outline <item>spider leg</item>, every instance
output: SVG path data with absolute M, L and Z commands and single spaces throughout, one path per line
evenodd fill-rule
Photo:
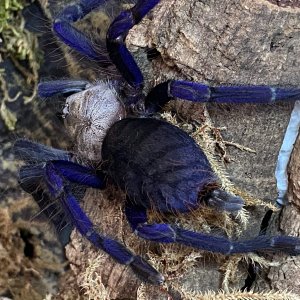
M 45 161 L 54 160 L 71 160 L 73 156 L 72 153 L 65 151 L 53 148 L 40 144 L 24 139 L 18 139 L 14 145 L 14 153 L 19 159 L 24 161 L 28 164 L 21 167 L 19 173 L 19 183 L 23 190 L 32 195 L 40 210 L 53 224 L 59 239 L 63 246 L 69 242 L 69 236 L 74 226 L 69 222 L 68 217 L 59 204 L 50 197 L 43 189 L 43 180 L 45 168 Z
M 33 163 L 39 163 L 48 161 L 53 160 L 65 160 L 67 161 L 72 159 L 73 155 L 71 152 L 66 151 L 57 149 L 50 147 L 37 143 L 31 141 L 26 139 L 18 139 L 15 143 L 13 149 L 15 154 L 17 158 L 26 162 Z
M 46 193 L 42 187 L 42 183 L 44 172 L 44 164 L 36 164 L 34 165 L 26 165 L 21 167 L 19 174 L 19 179 L 20 185 L 24 191 L 31 194 L 35 201 L 38 205 L 40 209 L 39 213 L 43 213 L 53 224 L 55 228 L 59 240 L 64 247 L 69 241 L 70 235 L 74 227 L 70 221 L 68 216 L 65 211 L 61 209 L 61 205 L 55 201 Z
M 203 84 L 189 81 L 171 80 L 159 84 L 150 91 L 145 100 L 145 107 L 147 112 L 151 113 L 160 111 L 163 106 L 173 98 L 176 97 L 194 102 L 206 102 L 229 103 L 272 103 L 283 100 L 292 101 L 300 99 L 300 88 L 282 88 L 266 86 L 225 86 L 213 87 Z
M 134 59 L 126 47 L 125 43 L 125 39 L 127 35 L 129 30 L 135 25 L 139 23 L 147 13 L 159 3 L 159 0 L 139 0 L 134 7 L 131 8 L 120 13 L 114 20 L 110 26 L 107 33 L 106 43 L 107 49 L 109 53 L 110 58 L 127 82 L 134 88 L 138 91 L 142 89 L 143 85 L 143 76 L 141 72 Z
M 44 174 L 45 163 L 38 163 L 26 165 L 21 167 L 19 173 L 19 183 L 23 190 L 31 194 L 35 201 L 38 205 L 40 209 L 38 214 L 43 213 L 53 224 L 59 240 L 64 247 L 69 241 L 69 237 L 74 226 L 69 222 L 68 217 L 65 212 L 61 210 L 61 206 L 55 201 L 46 193 L 42 187 L 42 183 Z
M 300 239 L 292 236 L 268 236 L 262 235 L 252 239 L 244 241 L 232 241 L 223 237 L 217 237 L 202 233 L 183 229 L 177 226 L 163 223 L 159 224 L 148 224 L 146 210 L 144 207 L 137 207 L 132 202 L 127 201 L 125 209 L 126 216 L 135 234 L 145 239 L 162 243 L 178 243 L 204 250 L 223 254 L 227 255 L 237 253 L 244 253 L 256 251 L 280 251 L 285 252 L 291 255 L 300 255 Z
M 53 80 L 55 81 L 43 82 L 38 84 L 38 95 L 41 97 L 46 97 L 44 98 L 51 97 L 57 95 L 64 95 L 68 94 L 75 93 L 85 90 L 89 84 L 89 82 L 88 81 L 80 80 Z
M 97 232 L 94 225 L 81 208 L 77 201 L 68 188 L 69 187 L 64 186 L 61 170 L 65 170 L 65 166 L 62 167 L 61 162 L 55 164 L 51 163 L 47 164 L 45 177 L 47 182 L 50 193 L 54 198 L 60 198 L 64 211 L 66 211 L 73 224 L 80 233 L 96 247 L 103 250 L 115 259 L 118 263 L 130 266 L 137 275 L 144 281 L 154 284 L 161 284 L 164 280 L 161 274 L 156 270 L 145 260 L 141 257 L 133 253 L 119 242 L 104 236 Z M 69 169 L 76 169 L 75 165 Z
M 14 151 L 17 157 L 24 161 L 25 161 L 31 164 L 21 167 L 21 173 L 25 172 L 22 177 L 29 180 L 43 176 L 43 170 L 47 170 L 48 168 L 52 168 L 64 178 L 71 182 L 95 188 L 102 189 L 105 187 L 105 180 L 104 175 L 100 171 L 96 172 L 91 168 L 86 167 L 71 161 L 73 155 L 69 152 L 57 149 L 40 144 L 24 139 L 18 139 L 14 146 Z
M 50 161 L 46 163 L 46 169 L 55 169 L 55 172 L 59 174 L 64 178 L 71 182 L 76 183 L 90 187 L 100 189 L 105 189 L 105 176 L 100 171 L 96 172 L 92 169 L 70 161 L 60 160 L 56 160 L 54 161 Z
M 130 266 L 137 275 L 144 281 L 154 284 L 161 284 L 164 280 L 161 274 L 156 270 L 145 260 L 141 257 L 132 253 L 132 252 L 120 243 L 112 239 L 106 237 L 97 232 L 94 225 L 81 208 L 77 200 L 72 194 L 69 181 L 75 183 L 101 189 L 105 188 L 105 179 L 103 174 L 98 171 L 96 173 L 91 169 L 70 161 L 71 158 L 68 152 L 55 149 L 22 139 L 16 142 L 15 147 L 15 154 L 29 164 L 22 167 L 19 175 L 22 188 L 33 195 L 41 209 L 53 222 L 61 240 L 67 244 L 70 231 L 74 227 L 87 239 L 96 247 L 103 250 L 115 259 L 119 263 Z
M 96 0 L 90 1 L 86 0 L 82 0 L 77 4 L 68 6 L 58 15 L 54 21 L 53 25 L 53 29 L 57 36 L 66 44 L 75 50 L 91 59 L 95 60 L 101 63 L 101 65 L 106 66 L 110 64 L 109 57 L 101 52 L 106 51 L 99 49 L 97 50 L 93 44 L 93 42 L 80 31 L 70 24 L 82 18 L 94 9 L 104 4 L 107 0 Z

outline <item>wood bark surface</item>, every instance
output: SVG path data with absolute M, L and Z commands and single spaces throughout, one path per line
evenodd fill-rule
M 50 122 L 53 117 L 53 111 L 44 103 L 33 98 L 38 80 L 38 75 L 49 74 L 54 75 L 57 69 L 52 59 L 50 64 L 47 59 L 47 55 L 59 47 L 53 43 L 49 44 L 49 34 L 48 25 L 41 9 L 35 1 L 1 1 L 0 58 L 0 92 L 1 106 L 0 129 L 0 237 L 0 299 L 43 300 L 47 294 L 57 291 L 58 280 L 59 276 L 64 270 L 65 257 L 61 246 L 52 230 L 49 230 L 49 221 L 37 216 L 38 208 L 32 197 L 21 190 L 18 181 L 18 173 L 20 164 L 14 154 L 13 145 L 17 138 L 24 137 L 54 146 L 57 140 L 56 147 L 65 147 L 66 137 L 59 122 Z M 47 51 L 41 51 L 43 42 L 47 42 Z M 3 112 L 3 102 L 11 113 Z M 13 121 L 9 127 L 7 122 L 2 122 L 7 118 Z M 3 25 L 6 21 L 9 25 L 8 29 Z M 43 54 L 43 65 L 39 68 Z M 63 70 L 59 69 L 59 74 L 63 75 Z M 60 132 L 64 138 L 59 139 Z
M 145 76 L 146 84 L 146 91 L 152 86 L 168 78 L 186 79 L 203 82 L 213 85 L 242 84 L 299 85 L 300 79 L 300 10 L 296 8 L 283 8 L 263 0 L 205 0 L 201 1 L 171 0 L 163 0 L 140 24 L 132 29 L 127 39 L 128 46 L 135 56 Z M 214 139 L 211 148 L 216 149 L 215 155 L 223 156 L 226 149 L 226 171 L 231 181 L 239 188 L 256 198 L 271 202 L 276 199 L 276 186 L 274 172 L 278 153 L 293 104 L 287 103 L 268 105 L 220 105 L 210 104 L 205 107 L 199 104 L 176 102 L 170 109 L 179 116 L 186 119 L 188 123 L 211 124 L 212 128 L 224 127 L 219 138 Z M 77 233 L 73 233 L 71 242 L 66 250 L 72 271 L 65 278 L 65 282 L 72 285 L 72 289 L 65 285 L 57 298 L 75 297 L 78 293 L 91 295 L 95 293 L 109 299 L 167 299 L 171 294 L 174 299 L 184 296 L 182 291 L 190 291 L 202 292 L 220 289 L 225 275 L 221 268 L 226 263 L 227 258 L 214 258 L 201 252 L 197 255 L 191 250 L 186 254 L 186 250 L 176 246 L 167 248 L 170 257 L 160 258 L 159 270 L 167 276 L 166 286 L 160 288 L 141 285 L 131 271 L 117 264 L 105 254 L 101 254 L 91 246 Z M 100 230 L 119 239 L 136 252 L 145 255 L 150 252 L 159 255 L 166 252 L 153 244 L 141 241 L 130 232 L 122 211 L 124 196 L 114 192 L 101 193 L 90 190 L 86 195 L 83 206 L 97 224 Z M 260 291 L 274 289 L 295 291 L 300 297 L 299 287 L 295 281 L 295 277 L 299 272 L 299 259 L 292 259 L 279 254 L 274 260 L 282 260 L 283 264 L 265 271 L 255 288 Z M 68 63 L 70 77 L 94 79 L 105 78 L 95 67 L 87 69 L 88 63 L 83 62 L 63 47 Z M 299 203 L 286 208 L 280 220 L 280 230 L 287 234 L 299 234 Z M 264 210 L 264 207 L 249 207 L 250 221 L 243 236 L 252 237 L 257 235 Z M 99 19 L 93 14 L 77 24 L 92 36 L 103 35 L 104 29 L 99 30 Z M 228 284 L 230 288 L 241 288 L 247 275 L 247 264 L 241 262 Z M 155 47 L 162 56 L 150 62 L 146 59 L 145 47 Z M 53 15 L 63 6 L 56 1 L 47 3 L 43 1 L 43 5 Z M 295 176 L 294 159 L 291 165 L 291 178 L 295 187 L 299 184 Z M 237 144 L 255 150 L 254 154 L 233 145 Z M 300 197 L 296 187 L 291 192 L 291 197 Z M 174 271 L 163 264 L 173 264 Z M 214 138 L 217 131 L 211 130 L 210 134 Z M 289 220 L 291 215 L 295 221 L 293 225 Z M 172 254 L 178 260 L 176 264 L 172 259 Z M 184 257 L 190 257 L 193 261 L 185 261 Z M 87 279 L 87 270 L 93 275 Z

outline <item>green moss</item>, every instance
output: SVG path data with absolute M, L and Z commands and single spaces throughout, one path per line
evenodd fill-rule
M 24 7 L 24 1 L 20 0 L 5 0 L 0 2 L 0 33 L 1 33 L 6 30 L 13 18 L 15 12 L 17 12 L 23 9 Z
M 4 69 L 0 69 L 0 91 L 2 91 L 2 97 L 0 105 L 0 115 L 9 130 L 14 130 L 17 120 L 16 113 L 12 112 L 8 107 L 6 103 L 18 100 L 28 104 L 35 96 L 37 88 L 39 63 L 38 43 L 36 35 L 25 29 L 25 21 L 22 15 L 22 9 L 31 2 L 24 0 L 2 0 L 0 3 L 0 34 L 1 38 L 0 55 L 0 61 L 4 61 L 6 59 L 10 59 L 13 63 L 15 67 L 21 75 L 26 84 L 26 87 L 33 91 L 31 95 L 27 96 L 19 97 L 21 93 L 17 93 L 14 97 L 11 97 L 8 92 L 10 83 L 6 82 Z

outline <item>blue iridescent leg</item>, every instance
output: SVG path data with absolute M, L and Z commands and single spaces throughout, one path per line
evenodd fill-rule
M 112 239 L 106 237 L 97 232 L 94 225 L 81 208 L 76 199 L 69 190 L 68 187 L 64 186 L 63 179 L 61 172 L 63 170 L 66 174 L 66 166 L 62 166 L 61 161 L 57 164 L 49 163 L 46 168 L 46 179 L 50 193 L 54 198 L 58 198 L 62 203 L 63 208 L 67 213 L 73 224 L 80 233 L 96 247 L 103 250 L 115 259 L 118 263 L 130 266 L 137 275 L 144 281 L 154 284 L 161 284 L 164 280 L 161 274 L 157 271 L 145 260 L 141 257 L 134 254 L 128 249 L 120 243 Z M 78 171 L 77 167 L 73 166 L 76 171 Z
M 66 44 L 75 50 L 91 59 L 95 60 L 99 62 L 104 66 L 110 64 L 109 58 L 105 53 L 104 55 L 105 49 L 104 48 L 100 49 L 96 49 L 92 41 L 88 38 L 81 32 L 70 24 L 82 18 L 94 9 L 102 5 L 106 2 L 105 0 L 91 1 L 82 0 L 77 4 L 71 5 L 66 7 L 56 18 L 53 25 L 53 29 L 57 36 Z
M 45 187 L 43 179 L 45 170 L 45 161 L 52 160 L 72 160 L 73 154 L 69 152 L 49 147 L 24 139 L 18 139 L 14 146 L 14 152 L 17 157 L 29 164 L 21 167 L 19 174 L 19 182 L 22 189 L 28 193 L 30 193 L 38 205 L 41 211 L 54 225 L 59 239 L 63 246 L 69 242 L 69 237 L 73 227 L 66 214 L 61 208 L 61 205 L 52 199 L 44 190 L 43 186 Z
M 159 3 L 159 0 L 139 0 L 136 5 L 132 8 L 128 10 L 121 12 L 119 16 L 115 18 L 115 19 L 110 26 L 107 35 L 106 43 L 108 52 L 111 59 L 127 82 L 133 87 L 137 90 L 141 90 L 143 86 L 143 76 L 139 68 L 134 60 L 132 56 L 126 47 L 125 43 L 125 39 L 129 31 L 134 25 L 138 24 L 147 13 Z
M 72 93 L 76 93 L 82 91 L 86 89 L 89 83 L 88 81 L 80 80 L 56 80 L 52 81 L 39 83 L 38 88 L 38 95 L 41 97 L 46 97 L 44 98 L 51 97 L 57 95 L 68 95 Z
M 43 145 L 24 139 L 18 139 L 14 146 L 14 151 L 17 157 L 26 162 L 31 164 L 22 167 L 20 172 L 24 172 L 22 177 L 34 180 L 45 175 L 43 172 L 49 168 L 52 169 L 62 177 L 71 182 L 95 188 L 102 189 L 105 187 L 105 178 L 102 172 L 86 167 L 71 161 L 73 157 L 72 153 Z
M 217 237 L 198 232 L 183 229 L 177 226 L 161 223 L 163 224 L 147 224 L 146 208 L 136 206 L 128 201 L 125 210 L 127 218 L 135 234 L 145 239 L 162 243 L 177 243 L 212 252 L 215 252 L 227 255 L 237 253 L 244 253 L 256 251 L 281 251 L 293 255 L 300 255 L 300 239 L 295 237 L 287 236 L 274 236 L 270 237 L 262 235 L 253 239 L 239 242 L 237 241 L 231 241 L 223 237 Z
M 46 163 L 46 169 L 51 168 L 49 169 L 54 169 L 57 174 L 71 182 L 76 183 L 90 187 L 98 189 L 105 189 L 105 177 L 103 173 L 99 171 L 98 172 L 93 169 L 86 167 L 76 163 L 70 161 L 60 160 L 56 160 L 54 161 L 50 161 Z
M 23 190 L 31 194 L 35 201 L 38 205 L 41 213 L 45 215 L 47 219 L 51 221 L 55 228 L 56 233 L 60 242 L 64 246 L 68 244 L 70 240 L 70 235 L 74 227 L 70 221 L 65 211 L 61 209 L 61 204 L 54 200 L 47 194 L 43 188 L 44 164 L 37 164 L 33 165 L 31 164 L 29 165 L 22 166 L 19 172 L 19 183 Z
M 279 101 L 294 101 L 300 99 L 300 88 L 281 88 L 265 86 L 227 86 L 211 87 L 207 85 L 195 82 L 175 80 L 170 80 L 157 85 L 148 94 L 145 101 L 145 107 L 147 112 L 151 113 L 160 111 L 163 106 L 170 100 L 175 97 L 195 102 L 206 102 L 229 103 L 273 103 Z

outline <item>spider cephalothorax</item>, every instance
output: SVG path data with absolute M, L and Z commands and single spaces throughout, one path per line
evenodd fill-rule
M 132 230 L 140 237 L 162 243 L 179 243 L 201 249 L 226 254 L 239 253 L 263 250 L 282 251 L 294 255 L 300 254 L 300 239 L 288 236 L 260 236 L 241 242 L 231 241 L 223 237 L 218 237 L 183 229 L 175 225 L 162 223 L 148 224 L 147 210 L 151 208 L 164 214 L 177 212 L 186 213 L 196 209 L 202 203 L 231 212 L 239 211 L 243 205 L 243 200 L 220 189 L 220 183 L 203 151 L 190 136 L 180 129 L 166 122 L 153 117 L 170 99 L 177 97 L 196 102 L 271 103 L 280 100 L 296 100 L 300 94 L 300 88 L 279 88 L 263 86 L 244 86 L 212 87 L 199 83 L 177 80 L 166 81 L 152 88 L 145 98 L 143 94 L 143 75 L 125 45 L 124 41 L 129 30 L 143 18 L 160 0 L 149 1 L 139 0 L 132 8 L 122 12 L 111 24 L 107 33 L 106 48 L 108 55 L 99 54 L 89 39 L 70 24 L 81 18 L 106 1 L 95 1 L 81 0 L 78 4 L 67 7 L 59 15 L 53 25 L 54 31 L 61 40 L 71 47 L 100 64 L 105 60 L 105 64 L 114 64 L 124 79 L 120 82 L 111 81 L 92 84 L 85 81 L 60 80 L 39 84 L 39 94 L 43 97 L 71 94 L 67 99 L 63 114 L 68 131 L 74 140 L 80 156 L 100 167 L 95 170 L 77 163 L 76 154 L 46 147 L 26 140 L 19 140 L 15 146 L 17 153 L 27 164 L 20 169 L 21 186 L 36 198 L 43 194 L 42 200 L 39 204 L 43 210 L 50 215 L 49 208 L 59 205 L 62 213 L 78 231 L 97 247 L 105 251 L 121 264 L 129 265 L 142 280 L 155 284 L 163 282 L 163 276 L 145 260 L 134 254 L 120 243 L 99 233 L 81 208 L 73 194 L 73 185 L 79 185 L 102 189 L 109 182 L 126 192 L 125 213 Z M 142 102 L 144 109 L 138 116 L 131 116 L 129 108 Z M 60 219 L 53 218 L 56 228 L 61 229 Z
M 126 113 L 124 105 L 119 98 L 116 90 L 111 82 L 98 82 L 95 86 L 90 86 L 85 90 L 70 96 L 66 99 L 65 107 L 63 110 L 63 116 L 65 125 L 71 137 L 75 143 L 77 151 L 80 155 L 93 162 L 101 162 L 101 151 L 103 140 L 112 124 L 125 117 Z

